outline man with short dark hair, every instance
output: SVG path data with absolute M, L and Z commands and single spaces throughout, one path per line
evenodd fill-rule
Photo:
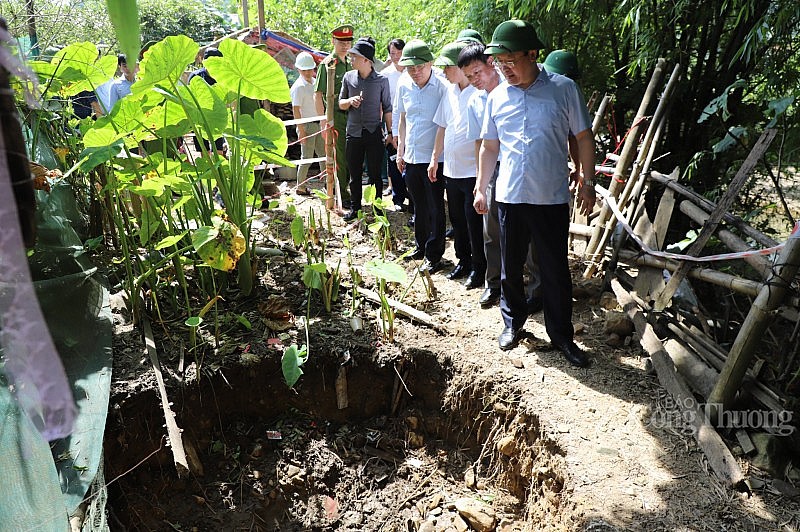
M 339 108 L 348 111 L 346 133 L 346 152 L 350 178 L 349 184 L 351 201 L 351 210 L 343 216 L 346 221 L 356 218 L 361 207 L 362 189 L 362 169 L 366 158 L 369 183 L 375 186 L 378 195 L 382 191 L 381 167 L 383 159 L 383 140 L 382 119 L 391 130 L 392 116 L 392 104 L 388 79 L 378 74 L 373 67 L 375 50 L 373 38 L 363 36 L 347 51 L 351 62 L 355 69 L 344 74 L 339 99 Z
M 445 249 L 445 220 L 443 167 L 441 157 L 437 162 L 437 168 L 432 179 L 428 178 L 428 168 L 431 158 L 438 126 L 432 121 L 440 102 L 446 91 L 446 83 L 433 73 L 432 66 L 433 57 L 428 46 L 424 41 L 416 39 L 406 43 L 399 65 L 406 67 L 409 77 L 401 78 L 398 88 L 395 112 L 399 116 L 398 137 L 398 170 L 406 172 L 406 182 L 415 206 L 415 223 L 414 228 L 416 248 L 411 257 L 419 259 L 425 258 L 422 268 L 434 273 L 444 268 L 442 259 Z
M 409 197 L 404 176 L 397 167 L 397 135 L 392 131 L 397 129 L 396 119 L 393 127 L 387 128 L 386 152 L 387 158 L 387 172 L 389 180 L 389 187 L 394 205 L 409 212 L 413 212 L 413 205 Z M 387 46 L 389 57 L 388 64 L 379 73 L 389 80 L 391 97 L 393 106 L 397 105 L 395 101 L 398 82 L 406 68 L 398 64 L 406 42 L 402 39 L 396 38 L 391 40 Z M 409 198 L 409 205 L 405 205 L 405 200 Z
M 586 214 L 594 207 L 594 143 L 591 131 L 591 121 L 581 92 L 572 80 L 540 70 L 537 62 L 538 52 L 543 46 L 531 24 L 518 20 L 510 20 L 499 25 L 484 53 L 492 55 L 506 78 L 488 97 L 481 135 L 483 139 L 479 159 L 479 181 L 474 205 L 478 212 L 486 213 L 486 190 L 499 154 L 501 163 L 496 185 L 502 252 L 501 309 L 505 327 L 498 339 L 500 350 L 509 350 L 518 345 L 528 313 L 522 277 L 529 242 L 533 240 L 540 261 L 545 327 L 551 342 L 571 364 L 581 367 L 589 365 L 588 357 L 574 342 L 572 320 L 572 288 L 567 252 L 570 195 L 568 187 L 567 138 L 573 133 L 578 143 L 580 171 L 577 204 Z
M 132 68 L 128 67 L 125 54 L 118 54 L 118 68 L 122 75 L 111 84 L 108 89 L 108 98 L 106 108 L 107 112 L 110 113 L 117 101 L 131 93 L 131 87 L 135 79 L 136 74 L 138 71 L 138 63 Z

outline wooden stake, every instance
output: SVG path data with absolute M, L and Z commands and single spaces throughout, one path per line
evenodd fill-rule
M 687 255 L 698 256 L 715 231 L 725 212 L 729 210 L 742 187 L 752 171 L 777 134 L 777 129 L 766 129 L 753 148 L 727 189 L 721 200 L 704 225 L 699 235 L 687 251 Z M 691 267 L 689 263 L 684 261 L 675 272 L 665 287 L 658 295 L 655 300 L 654 309 L 660 311 L 666 308 L 679 285 Z
M 330 61 L 326 68 L 327 79 L 326 94 L 326 118 L 328 130 L 325 134 L 326 172 L 326 190 L 327 196 L 326 205 L 326 209 L 333 210 L 337 205 L 334 184 L 339 180 L 336 174 L 335 151 L 335 134 L 333 129 L 335 117 L 334 113 L 335 61 Z
M 683 417 L 693 428 L 693 435 L 707 458 L 710 466 L 719 479 L 729 487 L 742 488 L 745 478 L 738 464 L 717 432 L 708 422 L 703 412 L 686 383 L 676 371 L 675 367 L 661 342 L 631 296 L 615 278 L 611 284 L 619 302 L 632 320 L 641 339 L 642 347 L 649 353 L 661 384 L 672 396 L 678 406 L 682 409 Z
M 337 376 L 335 382 L 335 386 L 337 402 L 337 408 L 341 410 L 346 409 L 349 405 L 348 401 L 347 378 L 347 370 L 345 366 L 340 366 L 338 369 Z
M 396 313 L 416 321 L 432 328 L 438 332 L 447 334 L 446 328 L 430 315 L 398 301 L 387 297 L 388 304 L 394 309 Z M 381 304 L 380 295 L 373 291 L 359 286 L 358 292 L 361 296 L 370 301 L 379 305 Z

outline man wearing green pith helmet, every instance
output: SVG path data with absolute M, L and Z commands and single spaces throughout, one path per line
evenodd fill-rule
M 501 312 L 505 327 L 497 340 L 501 350 L 513 349 L 519 343 L 528 314 L 523 281 L 523 270 L 529 242 L 533 241 L 539 257 L 546 331 L 552 343 L 571 364 L 581 367 L 590 365 L 586 354 L 574 343 L 572 321 L 572 288 L 567 252 L 570 195 L 568 186 L 567 141 L 569 134 L 576 136 L 579 152 L 579 171 L 577 204 L 586 214 L 594 207 L 594 144 L 591 132 L 591 121 L 582 95 L 576 84 L 569 78 L 541 70 L 537 62 L 539 50 L 544 47 L 531 24 L 520 20 L 508 20 L 497 27 L 484 53 L 492 56 L 507 80 L 489 94 L 481 133 L 482 143 L 479 159 L 479 176 L 474 205 L 479 214 L 486 212 L 486 191 L 499 153 L 500 163 L 495 192 L 498 204 L 502 261 L 501 286 Z

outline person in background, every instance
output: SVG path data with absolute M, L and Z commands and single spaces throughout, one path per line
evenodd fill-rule
M 500 350 L 509 350 L 518 345 L 528 313 L 523 282 L 523 270 L 529 243 L 533 240 L 540 261 L 545 327 L 551 342 L 571 364 L 581 367 L 589 366 L 589 358 L 573 341 L 572 310 L 572 287 L 568 260 L 569 204 L 567 153 L 567 139 L 570 133 L 575 136 L 579 151 L 579 176 L 577 204 L 585 214 L 592 210 L 596 199 L 594 188 L 594 145 L 589 114 L 581 92 L 571 79 L 540 70 L 537 61 L 539 51 L 543 46 L 531 24 L 520 20 L 508 20 L 497 27 L 484 53 L 492 55 L 506 78 L 488 97 L 481 134 L 482 142 L 479 157 L 479 179 L 474 206 L 479 213 L 487 212 L 486 191 L 499 155 L 501 164 L 496 183 L 496 198 L 499 210 L 502 263 L 501 290 L 501 312 L 505 326 L 498 338 Z
M 581 75 L 577 58 L 574 53 L 562 49 L 550 52 L 546 58 L 543 64 L 544 69 L 552 73 L 563 75 L 571 79 L 577 83 Z M 577 186 L 578 182 L 577 164 L 578 158 L 578 150 L 577 143 L 574 136 L 571 134 L 568 140 L 570 158 L 573 163 L 573 167 L 570 173 L 570 188 L 574 190 Z
M 314 87 L 316 112 L 318 116 L 326 114 L 327 74 L 327 66 L 333 62 L 335 69 L 334 96 L 338 98 L 341 88 L 343 75 L 352 68 L 346 54 L 352 45 L 354 30 L 348 23 L 337 27 L 331 31 L 333 51 L 320 63 Z M 348 208 L 350 204 L 350 195 L 348 186 L 349 178 L 346 156 L 346 136 L 347 112 L 336 105 L 334 111 L 334 119 L 333 130 L 326 133 L 335 134 L 336 168 L 337 178 L 341 191 L 343 207 Z M 328 127 L 327 121 L 323 120 L 321 124 L 323 131 Z
M 444 155 L 444 173 L 450 219 L 454 233 L 454 247 L 458 263 L 447 276 L 451 280 L 468 277 L 464 285 L 469 289 L 483 286 L 486 266 L 483 244 L 483 227 L 482 218 L 473 207 L 473 191 L 475 187 L 477 172 L 474 142 L 467 138 L 467 104 L 476 90 L 470 83 L 457 64 L 459 53 L 467 44 L 459 41 L 444 46 L 434 64 L 443 68 L 445 76 L 450 83 L 445 96 L 441 101 L 433 120 L 439 127 L 430 164 L 428 168 L 429 178 L 435 178 L 440 153 Z
M 431 162 L 435 139 L 438 128 L 433 118 L 447 89 L 447 82 L 435 74 L 432 67 L 433 57 L 428 46 L 424 41 L 416 39 L 406 43 L 399 64 L 405 67 L 409 75 L 401 78 L 398 84 L 395 111 L 399 121 L 398 132 L 398 169 L 405 172 L 408 189 L 414 202 L 415 214 L 414 228 L 416 249 L 409 257 L 418 259 L 425 258 L 422 268 L 432 273 L 439 271 L 445 267 L 442 259 L 445 249 L 445 219 L 443 166 L 441 158 L 436 161 L 436 170 L 430 179 L 428 169 Z
M 384 154 L 383 131 L 382 126 L 384 122 L 391 130 L 392 118 L 392 106 L 389 82 L 387 78 L 378 74 L 372 66 L 375 52 L 374 41 L 371 37 L 362 37 L 348 51 L 351 63 L 355 69 L 346 73 L 343 78 L 339 101 L 339 108 L 348 111 L 346 133 L 346 150 L 348 167 L 350 171 L 350 186 L 351 208 L 343 217 L 347 221 L 356 218 L 361 207 L 362 189 L 362 169 L 366 158 L 369 183 L 375 186 L 378 193 L 382 190 L 381 169 Z
M 118 54 L 118 66 L 119 70 L 122 75 L 118 78 L 109 86 L 108 93 L 108 99 L 106 108 L 110 113 L 117 101 L 131 93 L 131 87 L 135 79 L 136 74 L 138 71 L 138 64 L 129 69 L 125 54 Z
M 298 119 L 316 116 L 316 108 L 314 100 L 314 81 L 313 77 L 317 67 L 316 63 L 310 53 L 302 52 L 296 56 L 295 67 L 300 75 L 290 89 L 293 117 Z M 301 158 L 306 159 L 325 156 L 324 138 L 319 133 L 320 129 L 319 122 L 307 122 L 296 126 L 298 138 L 301 145 Z M 305 183 L 310 164 L 299 164 L 297 168 L 297 194 L 304 195 L 310 194 Z
M 476 43 L 485 44 L 483 38 L 480 33 L 476 30 L 467 28 L 463 30 L 459 33 L 457 37 L 456 42 L 462 42 L 468 44 L 472 43 Z
M 409 212 L 413 212 L 413 205 L 408 194 L 404 176 L 399 170 L 397 164 L 397 135 L 393 133 L 392 128 L 388 128 L 386 145 L 387 159 L 387 171 L 389 179 L 389 189 L 383 193 L 391 193 L 394 205 Z M 397 63 L 402 56 L 402 51 L 405 46 L 405 41 L 399 38 L 391 40 L 387 47 L 389 55 L 389 64 L 379 73 L 389 79 L 391 98 L 394 106 L 397 92 L 398 81 L 406 68 Z M 406 199 L 410 202 L 406 206 Z

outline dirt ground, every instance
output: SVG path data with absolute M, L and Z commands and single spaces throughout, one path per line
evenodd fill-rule
M 178 478 L 163 439 L 163 420 L 154 390 L 153 372 L 128 317 L 118 314 L 112 406 L 106 445 L 106 480 L 121 476 L 110 491 L 112 529 L 161 530 L 639 530 L 800 530 L 800 502 L 773 488 L 767 475 L 740 462 L 759 488 L 746 495 L 718 483 L 692 436 L 670 414 L 670 403 L 654 375 L 648 373 L 636 340 L 616 349 L 605 344 L 604 315 L 596 283 L 577 290 L 573 317 L 580 331 L 576 339 L 594 361 L 589 369 L 576 369 L 549 347 L 541 313 L 527 321 L 528 338 L 510 352 L 500 352 L 495 341 L 503 326 L 498 308 L 481 309 L 477 302 L 481 290 L 469 290 L 440 273 L 432 276 L 438 297 L 428 302 L 422 283 L 416 280 L 403 301 L 432 315 L 441 325 L 438 330 L 397 317 L 394 344 L 380 339 L 374 305 L 363 300 L 358 311 L 366 330 L 353 333 L 345 313 L 350 307 L 350 293 L 344 289 L 330 316 L 324 312 L 316 295 L 311 296 L 310 357 L 294 392 L 281 383 L 279 360 L 283 348 L 293 342 L 306 343 L 299 319 L 286 331 L 269 330 L 257 305 L 270 296 L 283 296 L 293 316 L 305 315 L 305 289 L 300 279 L 302 256 L 261 263 L 262 289 L 254 298 L 225 305 L 249 318 L 254 330 L 227 334 L 216 352 L 206 353 L 200 366 L 201 385 L 189 384 L 197 374 L 198 361 L 181 360 L 179 337 L 162 334 L 171 327 L 156 325 L 159 354 L 176 414 L 188 445 L 196 450 L 205 471 Z M 331 233 L 320 231 L 330 244 L 329 263 L 341 258 L 345 284 L 350 282 L 342 236 L 348 235 L 355 264 L 362 264 L 378 255 L 369 231 L 359 222 L 347 224 L 332 214 Z M 263 245 L 286 249 L 290 244 L 287 197 L 301 213 L 323 209 L 319 199 L 283 194 L 280 207 L 259 220 L 269 238 Z M 350 409 L 339 411 L 333 399 L 337 368 L 348 355 L 352 360 L 349 383 Z M 389 213 L 400 253 L 411 245 L 406 213 Z M 573 281 L 579 287 L 581 265 L 574 257 Z M 454 260 L 451 240 L 445 257 Z M 403 262 L 410 274 L 416 264 Z

